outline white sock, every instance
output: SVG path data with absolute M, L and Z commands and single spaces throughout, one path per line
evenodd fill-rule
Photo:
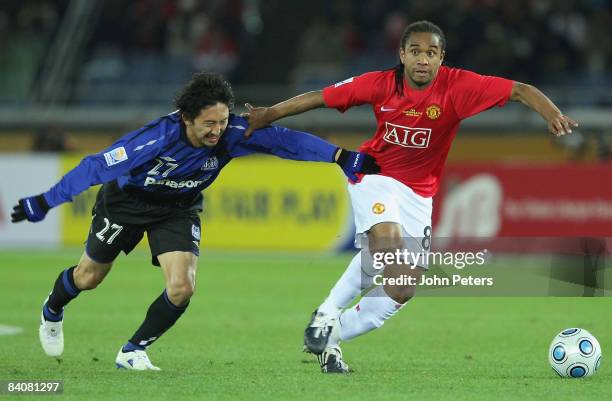
M 339 339 L 345 341 L 361 335 L 382 326 L 386 320 L 392 317 L 404 304 L 397 303 L 386 294 L 382 286 L 377 286 L 362 298 L 357 305 L 350 309 L 345 310 L 340 316 L 339 321 L 339 333 L 337 333 Z
M 362 290 L 368 287 L 362 282 L 361 261 L 361 252 L 358 252 L 353 258 L 343 274 L 334 286 L 325 300 L 319 307 L 317 311 L 334 316 L 338 316 L 344 308 L 346 308 L 356 297 L 360 295 Z

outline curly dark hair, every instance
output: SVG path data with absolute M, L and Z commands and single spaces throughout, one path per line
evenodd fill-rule
M 190 81 L 177 95 L 175 99 L 175 105 L 179 110 L 187 119 L 192 121 L 199 115 L 201 110 L 219 103 L 226 104 L 230 110 L 234 107 L 234 95 L 230 83 L 225 80 L 222 75 L 212 72 L 201 72 L 193 75 Z

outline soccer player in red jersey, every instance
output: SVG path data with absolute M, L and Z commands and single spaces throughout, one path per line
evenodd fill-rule
M 252 107 L 247 104 L 249 124 L 247 134 L 278 119 L 321 107 L 335 108 L 342 112 L 355 105 L 370 104 L 377 121 L 376 134 L 358 149 L 373 156 L 381 168 L 380 174 L 364 176 L 359 182 L 350 182 L 348 186 L 355 217 L 357 245 L 370 251 L 357 254 L 325 300 L 315 312 L 305 332 L 305 346 L 317 355 L 323 372 L 348 372 L 339 347 L 340 340 L 348 340 L 379 327 L 399 310 L 414 294 L 414 283 L 427 268 L 426 260 L 419 261 L 407 274 L 416 279 L 408 284 L 394 285 L 374 279 L 377 275 L 370 259 L 378 253 L 399 250 L 428 250 L 431 237 L 432 198 L 438 189 L 442 170 L 452 142 L 462 120 L 496 106 L 502 107 L 508 100 L 521 102 L 545 118 L 551 133 L 558 136 L 569 133 L 578 123 L 563 114 L 555 104 L 534 86 L 498 77 L 480 75 L 470 71 L 442 66 L 445 55 L 445 38 L 441 29 L 430 21 L 420 21 L 408 25 L 400 40 L 399 53 L 400 63 L 392 69 L 366 73 L 329 86 L 320 91 L 308 92 L 270 107 Z M 384 278 L 403 278 L 407 272 L 398 262 L 385 265 Z M 345 309 L 364 289 L 374 287 L 354 308 Z

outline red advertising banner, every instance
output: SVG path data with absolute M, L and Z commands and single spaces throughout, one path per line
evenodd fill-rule
M 612 164 L 584 165 L 555 165 L 471 164 L 467 165 L 449 165 L 444 174 L 441 189 L 434 201 L 434 236 L 439 237 L 612 237 Z

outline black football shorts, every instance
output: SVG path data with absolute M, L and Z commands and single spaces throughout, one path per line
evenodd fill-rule
M 93 260 L 99 263 L 109 263 L 114 261 L 122 250 L 126 255 L 133 250 L 146 232 L 152 257 L 152 264 L 159 267 L 158 255 L 173 251 L 187 251 L 199 256 L 199 245 L 201 237 L 201 225 L 197 209 L 192 208 L 184 209 L 171 208 L 147 203 L 135 198 L 121 190 L 114 184 L 104 184 L 99 191 L 92 212 L 92 221 L 86 244 L 86 253 Z

